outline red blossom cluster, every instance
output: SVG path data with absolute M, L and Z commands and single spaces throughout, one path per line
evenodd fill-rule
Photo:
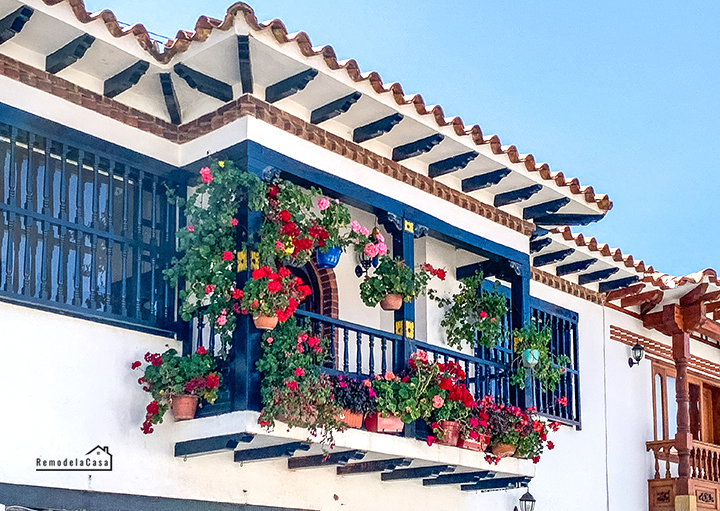
M 145 434 L 150 434 L 155 430 L 152 428 L 153 420 L 156 415 L 159 415 L 160 407 L 159 403 L 155 400 L 154 400 L 146 406 L 146 417 L 141 428 L 142 432 Z
M 251 313 L 255 315 L 264 308 L 266 313 L 276 314 L 279 320 L 283 322 L 290 318 L 294 313 L 301 301 L 311 294 L 311 289 L 298 277 L 294 277 L 286 267 L 279 267 L 277 271 L 273 271 L 269 266 L 264 266 L 252 272 L 252 281 L 248 281 L 244 290 L 233 290 L 232 295 L 235 300 L 241 300 L 240 304 L 236 303 L 232 308 L 237 312 L 245 314 Z
M 447 275 L 446 269 L 438 268 L 434 268 L 430 263 L 426 263 L 422 265 L 422 269 L 431 275 L 436 277 L 444 281 Z
M 149 363 L 154 366 L 160 366 L 162 363 L 162 358 L 160 354 L 154 353 L 156 354 L 152 354 L 149 352 L 147 352 L 144 357 L 145 361 Z M 138 364 L 137 367 L 134 363 L 133 365 L 133 369 L 140 366 Z
M 268 188 L 268 203 L 272 211 L 266 218 L 280 227 L 279 232 L 288 238 L 281 240 L 277 240 L 275 247 L 278 252 L 282 252 L 289 253 L 289 249 L 292 248 L 292 256 L 296 258 L 301 251 L 312 250 L 316 242 L 321 247 L 325 246 L 325 240 L 329 238 L 329 234 L 324 228 L 313 221 L 312 225 L 308 227 L 307 234 L 303 235 L 304 234 L 301 228 L 293 218 L 292 213 L 287 209 L 280 209 L 281 205 L 277 198 L 280 188 L 276 185 L 270 185 Z

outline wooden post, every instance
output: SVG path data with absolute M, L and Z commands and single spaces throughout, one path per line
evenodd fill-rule
M 690 337 L 688 333 L 680 331 L 672 334 L 673 356 L 676 368 L 676 391 L 677 413 L 677 432 L 675 438 L 675 447 L 678 453 L 679 460 L 678 469 L 678 477 L 676 485 L 676 495 L 689 495 L 690 463 L 690 453 L 693 441 L 690 427 L 688 374 L 687 369 L 690 356 Z

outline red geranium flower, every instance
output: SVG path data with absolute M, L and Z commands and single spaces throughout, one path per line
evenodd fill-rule
M 201 355 L 205 355 L 207 352 L 205 347 L 201 346 L 199 346 L 195 352 Z
M 226 261 L 232 261 L 234 257 L 232 252 L 228 251 L 224 251 L 223 256 L 222 254 L 222 259 Z
M 207 380 L 206 385 L 208 389 L 213 389 L 218 387 L 219 385 L 219 376 L 215 374 L 210 374 L 207 376 Z
M 159 413 L 159 406 L 158 402 L 154 400 L 146 407 L 147 412 L 150 414 L 154 415 Z
M 305 374 L 305 372 L 303 368 L 299 367 L 295 369 L 294 374 L 299 377 L 304 376 Z
M 133 362 L 132 366 L 131 366 L 133 370 L 141 366 L 142 365 L 140 361 L 137 361 Z

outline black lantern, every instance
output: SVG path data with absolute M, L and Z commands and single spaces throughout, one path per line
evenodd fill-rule
M 628 363 L 631 368 L 635 365 L 639 364 L 644 356 L 644 350 L 642 346 L 637 342 L 632 348 L 631 353 L 632 351 L 632 356 L 628 359 Z
M 527 490 L 526 493 L 520 498 L 519 503 L 519 510 L 516 506 L 514 511 L 533 511 L 535 507 L 536 500 Z

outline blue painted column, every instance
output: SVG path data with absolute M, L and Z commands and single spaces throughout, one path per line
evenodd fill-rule
M 506 278 L 510 281 L 511 287 L 511 302 L 512 306 L 511 317 L 512 318 L 511 325 L 513 329 L 517 329 L 521 328 L 530 321 L 531 317 L 529 294 L 530 281 L 531 275 L 529 260 L 526 262 L 520 263 L 512 261 L 508 261 L 508 268 L 506 272 Z M 518 393 L 518 405 L 526 407 L 535 406 L 534 391 L 534 380 L 532 375 L 528 370 L 525 382 L 525 387 L 524 391 Z
M 261 342 L 262 332 L 254 326 L 251 315 L 238 314 L 236 328 L 233 334 L 232 344 L 229 355 L 230 383 L 230 394 L 232 410 L 249 410 L 260 411 L 262 407 L 260 392 L 261 373 L 255 368 L 261 354 Z M 236 286 L 240 290 L 250 277 L 253 270 L 258 268 L 259 257 L 255 248 L 257 240 L 253 235 L 257 235 L 260 229 L 262 221 L 261 212 L 250 211 L 245 203 L 240 209 L 237 218 L 239 222 L 238 229 L 236 233 L 236 249 L 238 253 L 238 272 Z M 235 164 L 241 169 L 245 169 L 262 178 L 262 169 L 248 164 L 246 153 L 243 158 L 235 159 Z

